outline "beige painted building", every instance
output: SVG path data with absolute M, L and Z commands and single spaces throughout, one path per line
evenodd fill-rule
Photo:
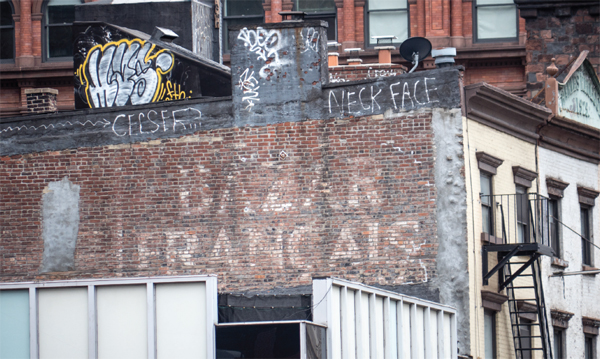
M 598 106 L 595 102 L 600 92 L 597 79 L 590 84 L 581 84 L 581 79 L 590 73 L 584 57 L 574 64 L 566 81 L 557 85 L 560 107 L 551 109 L 522 99 L 487 84 L 476 84 L 465 87 L 465 117 L 463 117 L 469 263 L 471 355 L 475 358 L 595 358 L 598 354 L 598 332 L 600 313 L 595 300 L 600 294 L 599 264 L 600 258 L 597 241 L 600 236 L 600 218 L 598 211 L 600 132 L 594 122 Z M 586 114 L 589 110 L 587 121 L 581 121 L 577 116 L 565 117 L 566 106 L 572 102 L 579 105 L 573 109 Z M 569 78 L 577 80 L 590 94 L 573 94 L 574 85 L 568 83 Z

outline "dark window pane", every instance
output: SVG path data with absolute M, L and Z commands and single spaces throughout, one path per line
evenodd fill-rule
M 588 208 L 581 208 L 581 225 L 582 247 L 582 256 L 583 264 L 588 265 L 592 265 L 591 254 L 591 246 L 589 241 L 591 240 L 590 232 L 590 223 L 589 218 L 590 216 Z
M 220 326 L 216 328 L 216 359 L 243 358 L 249 359 L 254 358 L 268 359 L 283 358 L 300 358 L 300 323 L 287 323 L 285 324 L 265 324 L 230 326 Z
M 3 25 L 13 25 L 12 10 L 11 5 L 7 2 L 0 2 L 0 26 Z
M 67 6 L 48 6 L 48 13 L 47 24 L 71 24 L 74 20 L 75 7 L 71 5 Z
M 55 57 L 73 57 L 72 29 L 71 25 L 67 26 L 53 26 L 47 28 L 48 53 L 48 57 L 52 58 Z
M 559 208 L 557 200 L 549 200 L 548 205 L 549 210 L 550 236 L 551 242 L 550 240 L 551 245 L 555 252 L 556 256 L 560 256 L 560 247 L 559 230 L 558 221 L 560 220 L 558 208 Z
M 563 347 L 564 347 L 563 340 L 563 334 L 562 330 L 559 330 L 555 328 L 554 331 L 554 358 L 557 359 L 562 359 L 563 357 L 564 352 Z
M 308 15 L 304 18 L 307 20 L 322 20 L 327 22 L 328 23 L 327 34 L 328 41 L 336 40 L 337 39 L 336 34 L 336 18 L 334 14 L 330 15 Z
M 297 0 L 296 2 L 297 6 L 296 7 L 298 11 L 311 12 L 335 12 L 336 10 L 335 4 L 334 0 Z
M 264 21 L 262 17 L 257 18 L 235 19 L 229 19 L 225 20 L 225 35 L 223 39 L 224 41 L 224 47 L 228 52 L 231 48 L 229 36 L 229 31 L 228 27 L 235 25 L 242 25 L 246 26 L 263 23 Z
M 7 29 L 0 29 L 0 59 L 13 59 L 14 55 L 14 28 L 9 28 Z
M 590 336 L 585 336 L 585 349 L 584 358 L 587 359 L 593 359 L 594 357 L 594 350 L 595 350 L 594 346 L 594 342 L 595 338 Z
M 258 15 L 264 15 L 264 10 L 262 4 L 262 0 L 227 0 L 225 4 L 225 16 Z

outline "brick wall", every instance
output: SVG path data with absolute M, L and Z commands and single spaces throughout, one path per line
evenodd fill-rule
M 523 13 L 526 17 L 526 24 L 528 40 L 526 46 L 527 58 L 526 77 L 529 96 L 533 96 L 542 89 L 546 76 L 546 69 L 551 63 L 551 58 L 556 58 L 557 68 L 562 69 L 580 54 L 584 50 L 590 51 L 588 58 L 598 74 L 600 63 L 600 20 L 597 9 L 593 12 L 593 7 L 587 7 L 573 7 L 555 9 L 537 9 L 533 14 Z
M 55 89 L 45 88 L 39 89 L 28 89 L 24 90 L 26 96 L 27 102 L 27 109 L 29 113 L 42 113 L 57 112 L 57 97 L 59 92 Z
M 177 139 L 159 140 L 143 143 L 49 152 L 0 158 L 0 225 L 2 236 L 0 244 L 0 275 L 4 281 L 62 278 L 194 274 L 218 274 L 221 291 L 255 289 L 278 286 L 289 287 L 310 284 L 312 275 L 330 275 L 373 284 L 399 285 L 426 281 L 436 277 L 437 232 L 435 222 L 434 153 L 430 111 L 421 111 L 392 118 L 374 117 L 289 123 L 260 127 L 233 128 L 203 132 Z M 80 187 L 78 240 L 75 255 L 75 272 L 39 274 L 43 252 L 41 200 L 50 183 L 66 178 Z
M 331 83 L 346 82 L 374 78 L 393 76 L 399 75 L 407 72 L 404 66 L 397 64 L 365 64 L 363 65 L 355 65 L 335 66 L 329 67 L 329 78 Z

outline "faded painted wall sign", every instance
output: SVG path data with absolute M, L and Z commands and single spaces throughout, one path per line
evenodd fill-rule
M 156 101 L 164 97 L 165 91 L 163 82 L 167 82 L 164 75 L 172 70 L 174 63 L 174 57 L 168 50 L 158 50 L 154 44 L 138 39 L 129 40 L 123 39 L 115 42 L 110 42 L 104 45 L 96 45 L 90 50 L 84 62 L 77 71 L 77 75 L 84 86 L 88 105 L 96 108 L 101 107 L 124 106 L 130 103 L 134 105 L 145 104 Z
M 591 126 L 596 128 L 600 128 L 600 89 L 597 82 L 591 77 L 596 75 L 594 74 L 590 76 L 589 63 L 584 62 L 564 84 L 559 84 L 560 111 L 560 115 Z

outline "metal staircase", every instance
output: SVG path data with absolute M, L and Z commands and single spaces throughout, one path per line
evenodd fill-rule
M 552 359 L 549 328 L 541 277 L 540 263 L 542 255 L 553 256 L 549 240 L 548 199 L 536 194 L 492 196 L 495 204 L 494 218 L 500 219 L 501 227 L 500 237 L 494 242 L 482 247 L 483 263 L 483 281 L 485 286 L 494 273 L 499 273 L 499 293 L 506 289 L 516 358 L 521 359 L 539 358 Z M 488 252 L 497 252 L 498 263 L 488 271 Z M 523 220 L 523 210 L 528 218 L 527 224 Z M 527 200 L 523 201 L 523 196 L 527 196 Z M 525 208 L 518 208 L 524 204 Z M 522 235 L 525 230 L 527 235 Z
M 534 353 L 541 352 L 544 358 L 552 358 L 551 348 L 549 338 L 549 329 L 541 278 L 540 263 L 539 256 L 533 255 L 534 260 L 530 267 L 530 273 L 523 273 L 506 285 L 513 337 L 516 358 L 521 359 L 534 358 Z M 521 266 L 526 263 L 516 261 L 509 261 L 504 268 L 505 276 L 510 278 L 512 275 L 512 266 Z

